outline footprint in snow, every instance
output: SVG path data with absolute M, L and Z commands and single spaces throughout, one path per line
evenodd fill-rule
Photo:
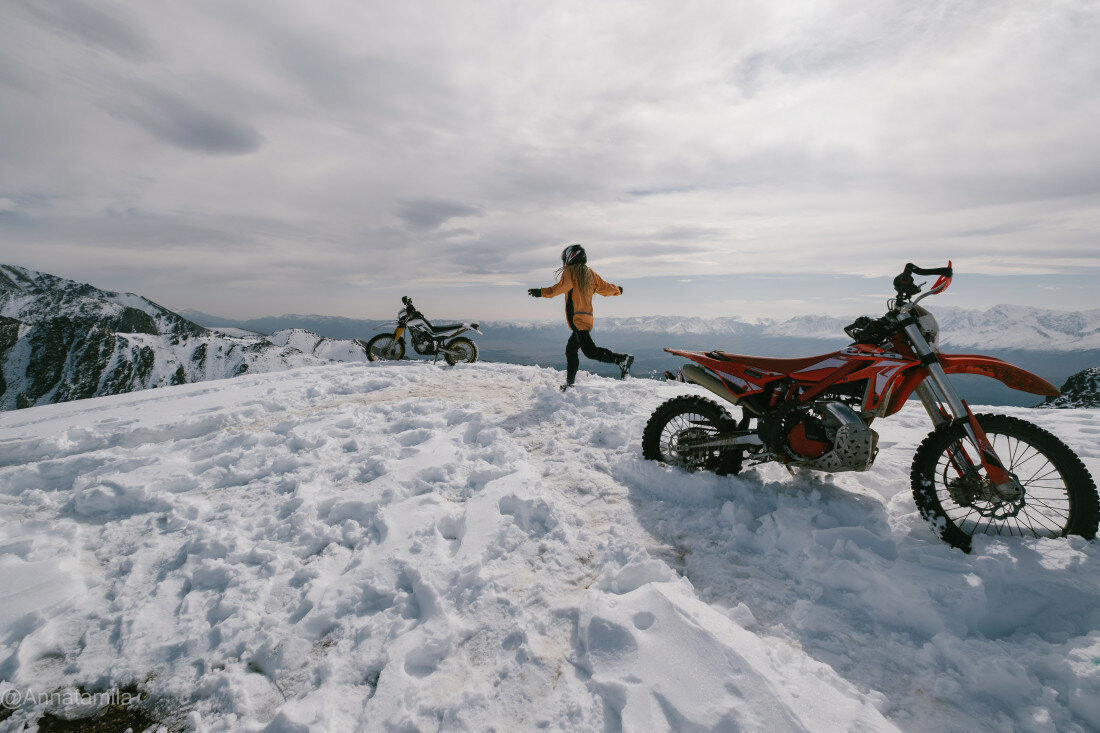
M 425 428 L 419 428 L 402 432 L 395 437 L 398 444 L 404 447 L 411 447 L 422 444 L 430 440 L 434 433 L 430 430 Z

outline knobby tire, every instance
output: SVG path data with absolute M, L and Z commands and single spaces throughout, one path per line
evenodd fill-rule
M 715 401 L 696 395 L 684 395 L 669 400 L 658 407 L 647 423 L 643 432 L 642 445 L 644 458 L 682 467 L 689 471 L 700 470 L 709 470 L 721 475 L 732 475 L 740 472 L 744 453 L 739 449 L 733 448 L 722 450 L 713 449 L 702 453 L 685 456 L 678 454 L 673 443 L 677 437 L 691 431 L 700 436 L 704 433 L 718 434 L 736 430 L 736 423 L 728 411 Z
M 1017 516 L 1005 516 L 1015 505 L 952 496 L 950 480 L 957 480 L 957 474 L 951 464 L 949 451 L 959 444 L 973 456 L 974 449 L 965 436 L 966 419 L 943 425 L 926 437 L 914 455 L 911 474 L 913 495 L 919 511 L 944 541 L 966 552 L 970 552 L 972 535 L 979 534 L 1031 537 L 1057 537 L 1071 534 L 1090 539 L 1095 537 L 1100 516 L 1100 503 L 1094 481 L 1078 456 L 1056 436 L 1027 421 L 1005 415 L 977 415 L 977 419 L 1009 471 L 1016 474 L 1026 493 Z

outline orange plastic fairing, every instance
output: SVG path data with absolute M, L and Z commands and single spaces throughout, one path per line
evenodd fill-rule
M 1058 388 L 1047 381 L 1021 368 L 994 357 L 960 354 L 940 354 L 940 361 L 945 371 L 949 374 L 956 373 L 973 374 L 991 377 L 1014 389 L 1047 397 L 1055 397 L 1061 394 Z

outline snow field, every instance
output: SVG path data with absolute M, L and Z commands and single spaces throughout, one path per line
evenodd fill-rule
M 964 730 L 1074 731 L 1100 728 L 1100 583 L 1096 542 L 978 539 L 970 556 L 940 543 L 915 511 L 907 481 L 912 452 L 931 426 L 919 405 L 877 424 L 882 452 L 870 473 L 792 475 L 772 465 L 735 476 L 692 475 L 640 459 L 640 432 L 654 407 L 690 386 L 589 378 L 562 395 L 556 370 L 493 364 L 445 366 L 335 364 L 0 413 L 0 688 L 42 692 L 138 685 L 164 724 L 180 730 Z M 1100 469 L 1100 411 L 996 409 L 1046 426 L 1077 450 L 1094 474 Z M 15 730 L 40 716 L 44 706 L 27 703 L 0 724 Z

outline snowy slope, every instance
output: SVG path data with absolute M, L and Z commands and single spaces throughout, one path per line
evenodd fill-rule
M 929 426 L 919 405 L 877 425 L 883 450 L 872 472 L 821 477 L 766 467 L 728 478 L 684 473 L 640 459 L 640 433 L 650 411 L 685 385 L 589 378 L 567 395 L 556 390 L 563 375 L 544 368 L 481 364 L 444 368 L 421 365 L 337 364 L 45 406 L 0 415 L 0 689 L 41 692 L 135 685 L 155 718 L 176 730 L 566 730 L 572 731 L 763 730 L 963 730 L 1082 731 L 1100 729 L 1100 546 L 1078 539 L 1037 541 L 979 539 L 971 556 L 946 547 L 919 518 L 908 491 L 908 461 Z M 1007 410 L 1045 425 L 1079 451 L 1094 474 L 1100 470 L 1100 410 Z M 28 701 L 0 724 L 14 731 L 47 707 Z
M 56 321 L 43 328 L 32 327 L 5 349 L 0 348 L 0 411 L 207 380 L 229 378 L 248 372 L 270 372 L 323 363 L 321 359 L 290 346 L 277 346 L 263 339 L 233 337 L 212 333 L 184 336 L 113 331 L 95 326 L 69 325 L 62 329 L 55 329 Z
M 268 341 L 278 346 L 289 346 L 297 349 L 302 352 L 327 360 L 350 362 L 358 361 L 363 362 L 368 361 L 365 341 L 359 340 L 326 338 L 310 331 L 302 329 L 287 329 L 277 331 L 266 337 Z
M 228 378 L 248 372 L 278 371 L 332 360 L 365 361 L 365 348 L 361 342 L 326 339 L 306 331 L 280 332 L 268 339 L 240 329 L 208 330 L 138 295 L 115 293 L 43 273 L 0 264 L 0 411 L 206 380 Z
M 226 327 L 212 327 L 211 331 L 219 334 L 238 338 L 255 339 L 263 338 L 263 334 L 248 330 L 234 327 Z
M 130 293 L 120 293 L 102 290 L 90 285 L 15 266 L 0 264 L 0 316 L 14 319 L 26 324 L 35 324 L 63 316 L 72 319 L 94 320 L 125 327 L 117 330 L 180 335 L 197 335 L 206 333 L 206 329 L 143 297 Z

